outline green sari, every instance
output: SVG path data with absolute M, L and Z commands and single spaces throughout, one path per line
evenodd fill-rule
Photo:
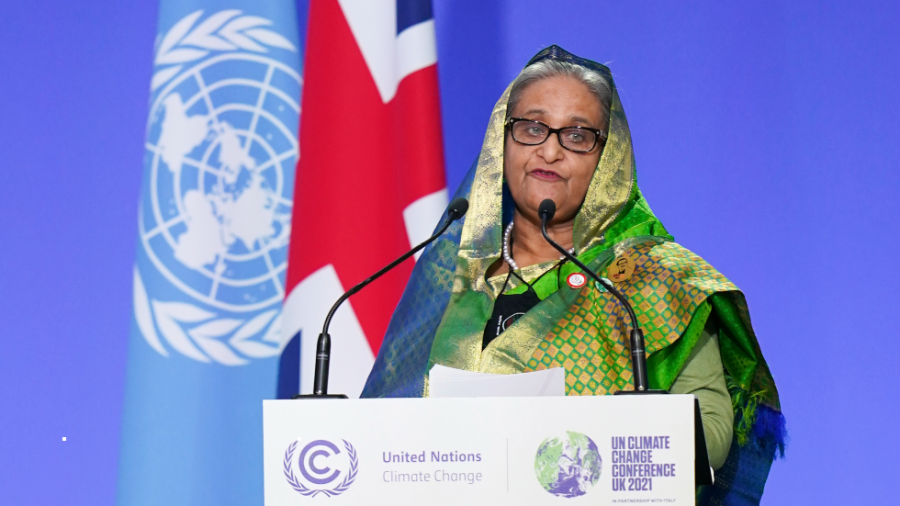
M 525 314 L 482 350 L 483 331 L 503 284 L 487 277 L 488 268 L 500 258 L 503 227 L 511 218 L 511 200 L 503 182 L 504 127 L 509 88 L 494 107 L 478 161 L 456 194 L 469 198 L 470 208 L 463 222 L 455 224 L 422 255 L 394 315 L 362 396 L 367 397 L 428 396 L 428 372 L 434 364 L 487 373 L 514 374 L 554 367 L 565 368 L 567 395 L 602 395 L 633 389 L 626 313 L 611 294 L 589 282 L 577 290 L 564 284 Z M 575 255 L 591 269 L 610 279 L 607 270 L 615 260 L 629 257 L 635 265 L 633 274 L 615 285 L 630 301 L 646 340 L 650 387 L 669 390 L 690 356 L 709 318 L 716 317 L 721 355 L 735 412 L 734 439 L 726 465 L 717 472 L 717 484 L 699 492 L 698 499 L 705 504 L 757 504 L 776 450 L 783 451 L 784 431 L 777 391 L 752 328 L 746 301 L 737 287 L 704 260 L 678 244 L 657 219 L 638 188 L 631 139 L 625 115 L 608 68 L 552 46 L 538 53 L 528 64 L 550 58 L 573 63 L 602 73 L 613 89 L 607 142 L 573 227 Z M 541 263 L 521 270 L 525 277 L 553 266 Z M 559 277 L 579 270 L 572 264 L 563 264 Z

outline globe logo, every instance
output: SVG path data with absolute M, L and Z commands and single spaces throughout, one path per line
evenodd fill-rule
M 252 55 L 227 55 L 199 64 L 175 81 L 154 107 L 147 148 L 150 159 L 150 216 L 141 216 L 141 241 L 157 269 L 184 292 L 209 305 L 226 310 L 249 310 L 264 307 L 284 297 L 279 274 L 285 269 L 293 189 L 290 181 L 297 157 L 296 124 L 299 120 L 294 90 L 281 90 L 273 86 L 273 77 L 292 79 L 298 89 L 298 77 L 282 64 Z M 259 74 L 260 82 L 246 79 L 248 68 Z M 257 104 L 247 102 L 243 97 L 257 97 Z
M 147 128 L 144 191 L 140 208 L 139 238 L 146 259 L 135 272 L 135 315 L 144 337 L 157 352 L 168 354 L 158 336 L 184 355 L 199 361 L 238 365 L 247 363 L 247 358 L 262 358 L 278 354 L 285 343 L 279 328 L 279 307 L 285 293 L 283 285 L 291 223 L 294 169 L 299 154 L 297 136 L 301 79 L 294 67 L 268 55 L 274 47 L 296 53 L 296 49 L 285 37 L 265 27 L 272 21 L 228 9 L 203 18 L 200 10 L 178 21 L 161 39 L 155 59 L 157 67 L 151 86 L 155 91 Z M 162 277 L 169 287 L 167 300 L 155 299 L 146 289 L 145 278 L 158 287 Z
M 545 439 L 540 446 L 535 457 L 535 471 L 538 481 L 545 490 L 557 496 L 570 498 L 582 496 L 598 482 L 601 471 L 602 462 L 597 445 L 586 435 L 571 431 L 567 431 L 565 435 Z

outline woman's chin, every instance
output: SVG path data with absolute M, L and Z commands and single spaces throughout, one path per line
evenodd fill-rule
M 549 199 L 555 203 L 558 209 L 563 206 L 567 198 L 564 192 L 552 191 L 540 191 L 536 192 L 532 192 L 527 198 L 527 201 L 530 205 L 536 211 L 544 200 Z

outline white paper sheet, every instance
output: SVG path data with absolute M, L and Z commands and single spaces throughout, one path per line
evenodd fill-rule
M 507 375 L 503 375 L 466 371 L 439 365 L 434 365 L 429 374 L 429 397 L 536 397 L 565 395 L 565 372 L 563 368 L 553 368 L 535 372 Z

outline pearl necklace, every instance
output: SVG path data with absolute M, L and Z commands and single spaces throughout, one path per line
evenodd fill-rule
M 503 258 L 513 271 L 520 269 L 513 259 L 511 253 L 510 243 L 511 233 L 515 223 L 511 221 L 504 232 L 504 239 L 502 249 Z M 574 248 L 571 248 L 567 251 L 571 254 L 574 254 Z M 567 258 L 561 255 L 560 260 Z

